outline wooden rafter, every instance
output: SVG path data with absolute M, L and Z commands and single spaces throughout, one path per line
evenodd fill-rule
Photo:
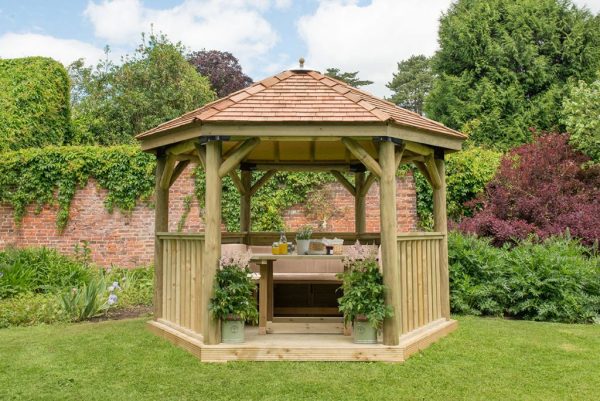
M 168 154 L 166 160 L 165 167 L 161 176 L 160 185 L 161 189 L 168 189 L 170 185 L 171 179 L 175 166 L 176 158 L 174 154 Z
M 253 196 L 276 172 L 275 170 L 270 170 L 266 172 L 265 172 L 261 178 L 251 187 L 249 192 L 250 196 Z
M 344 175 L 340 172 L 335 170 L 331 170 L 330 173 L 336 178 L 339 183 L 343 186 L 354 196 L 356 196 L 356 189 L 354 185 L 348 181 Z
M 432 182 L 427 169 L 424 163 L 424 162 L 417 161 L 413 161 L 414 165 L 418 168 L 421 173 L 425 178 L 430 185 L 432 186 Z
M 231 153 L 227 159 L 222 162 L 219 168 L 218 173 L 221 178 L 227 175 L 240 164 L 240 163 L 260 142 L 260 138 L 252 138 L 245 141 L 232 153 Z
M 439 189 L 441 186 L 441 179 L 439 175 L 438 170 L 435 163 L 433 153 L 425 158 L 425 166 L 429 174 L 431 180 L 431 184 L 434 189 Z
M 177 155 L 189 152 L 193 150 L 194 150 L 196 141 L 192 140 L 193 141 L 187 141 L 179 143 L 167 149 L 167 153 L 170 154 Z
M 372 157 L 368 153 L 356 140 L 349 138 L 342 138 L 342 142 L 351 153 L 368 169 L 378 177 L 381 177 L 382 171 L 380 166 L 378 162 Z
M 395 168 L 397 171 L 402 161 L 403 154 L 406 146 L 404 145 L 406 144 L 402 144 L 402 145 L 396 148 L 395 155 Z
M 361 188 L 361 196 L 366 196 L 371 186 L 375 181 L 377 177 L 374 174 L 370 173 L 369 174 L 365 180 Z
M 238 175 L 235 171 L 231 171 L 228 175 L 232 180 L 235 186 L 240 194 L 243 195 L 245 194 L 246 190 L 239 176 Z
M 427 156 L 431 154 L 433 154 L 433 149 L 430 147 L 417 143 L 413 142 L 405 141 L 406 150 L 410 150 L 409 151 L 417 154 L 423 156 Z
M 198 143 L 195 143 L 195 145 L 196 153 L 200 162 L 201 166 L 205 169 L 206 169 L 206 149 Z
M 190 160 L 182 160 L 184 161 L 179 161 L 175 168 L 173 172 L 170 180 L 169 187 L 173 185 L 173 184 L 183 172 L 188 165 L 190 164 Z

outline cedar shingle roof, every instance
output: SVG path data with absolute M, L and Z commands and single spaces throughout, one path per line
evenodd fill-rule
M 387 122 L 457 138 L 467 138 L 464 134 L 431 120 L 350 86 L 345 83 L 323 75 L 315 71 L 299 70 L 289 70 L 263 80 L 230 95 L 160 125 L 137 136 L 139 139 L 197 122 L 265 122 L 269 123 L 280 122 L 347 122 L 376 123 Z

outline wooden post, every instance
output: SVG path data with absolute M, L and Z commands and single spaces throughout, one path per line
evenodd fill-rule
M 435 164 L 440 182 L 440 188 L 433 188 L 433 198 L 434 230 L 443 234 L 444 236 L 440 243 L 440 296 L 442 316 L 448 319 L 450 318 L 449 284 L 448 261 L 448 249 L 447 226 L 446 195 L 446 184 L 444 156 L 443 151 L 440 153 L 436 152 Z
M 355 231 L 358 236 L 366 231 L 366 196 L 362 192 L 363 187 L 365 180 L 365 172 L 356 172 L 355 175 Z
M 394 316 L 385 320 L 383 328 L 383 344 L 388 345 L 399 345 L 401 321 L 400 273 L 398 259 L 396 200 L 396 182 L 395 143 L 385 139 L 380 144 L 379 161 L 382 173 L 380 180 L 380 209 L 381 251 L 383 276 L 386 289 L 385 298 L 386 304 L 393 307 Z
M 252 172 L 248 170 L 241 170 L 241 181 L 245 191 L 240 200 L 240 231 L 245 232 L 249 234 L 251 230 L 251 215 L 250 211 L 251 203 L 251 195 L 250 191 L 252 182 Z
M 221 159 L 222 145 L 221 141 L 215 140 L 206 143 L 206 183 L 205 206 L 205 252 L 202 269 L 202 307 L 201 312 L 203 315 L 204 331 L 203 336 L 205 344 L 216 344 L 220 343 L 220 332 L 219 321 L 213 318 L 209 311 L 209 303 L 214 291 L 214 281 L 220 256 L 221 246 L 221 203 L 222 181 L 219 175 L 219 170 L 221 163 Z
M 154 264 L 155 268 L 154 281 L 154 295 L 153 299 L 154 311 L 154 320 L 164 317 L 162 308 L 163 304 L 163 247 L 162 241 L 156 235 L 159 232 L 164 232 L 168 231 L 168 218 L 169 188 L 166 189 L 161 186 L 161 181 L 166 165 L 166 155 L 162 152 L 158 152 L 157 158 L 155 188 L 155 241 Z

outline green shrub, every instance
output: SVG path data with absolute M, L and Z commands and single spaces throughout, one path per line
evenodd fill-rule
M 499 152 L 479 147 L 472 147 L 468 149 L 448 155 L 446 159 L 447 205 L 448 217 L 454 220 L 458 220 L 464 216 L 471 216 L 473 210 L 464 204 L 473 199 L 484 190 L 486 185 L 494 176 L 499 165 L 502 154 Z M 414 174 L 417 193 L 417 213 L 422 227 L 432 227 L 433 223 L 432 211 L 433 212 L 432 190 L 430 185 L 419 171 L 415 169 Z
M 70 115 L 69 82 L 67 73 L 62 64 L 49 58 L 37 57 L 14 59 L 0 59 L 0 151 L 13 150 L 30 147 L 40 147 L 48 145 L 61 145 L 70 137 Z
M 83 264 L 71 258 L 60 254 L 55 250 L 44 248 L 31 248 L 29 249 L 10 249 L 0 252 L 0 299 L 30 292 L 35 293 L 52 293 L 65 288 L 78 287 L 90 280 L 93 272 Z
M 251 271 L 249 267 L 249 255 L 234 255 L 232 256 L 223 256 L 220 260 L 220 267 L 215 277 L 214 290 L 214 296 L 211 298 L 209 308 L 211 313 L 215 319 L 238 318 L 247 321 L 258 322 L 258 312 L 254 292 L 256 287 L 251 278 Z
M 567 237 L 552 237 L 542 242 L 536 242 L 531 239 L 519 243 L 511 249 L 507 246 L 500 248 L 493 247 L 488 239 L 452 233 L 449 236 L 449 253 L 451 306 L 453 311 L 457 313 L 509 316 L 523 319 L 565 322 L 591 322 L 600 316 L 600 257 L 590 254 L 589 249 L 583 246 L 577 241 Z
M 40 324 L 45 324 L 68 321 L 68 317 L 65 313 L 57 296 L 53 294 L 39 294 L 25 293 L 12 298 L 4 299 L 0 299 L 0 328 L 4 328 L 14 326 L 26 326 Z

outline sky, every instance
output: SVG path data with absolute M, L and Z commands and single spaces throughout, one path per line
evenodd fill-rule
M 181 41 L 189 50 L 214 49 L 232 52 L 239 59 L 244 71 L 256 81 L 290 68 L 298 68 L 298 58 L 305 57 L 307 68 L 323 71 L 328 67 L 337 67 L 344 71 L 360 71 L 360 78 L 372 80 L 374 84 L 364 88 L 382 97 L 390 93 L 385 86 L 390 80 L 398 62 L 415 54 L 432 55 L 437 48 L 438 20 L 453 0 L 180 0 L 24 0 L 18 1 L 0 0 L 0 57 L 7 58 L 39 55 L 52 57 L 66 64 L 83 57 L 90 65 L 105 57 L 103 48 L 108 45 L 111 49 L 110 58 L 118 62 L 121 56 L 132 52 L 141 41 L 141 32 L 164 32 L 172 41 Z M 594 13 L 600 12 L 600 0 L 573 0 L 578 5 L 587 7 Z

